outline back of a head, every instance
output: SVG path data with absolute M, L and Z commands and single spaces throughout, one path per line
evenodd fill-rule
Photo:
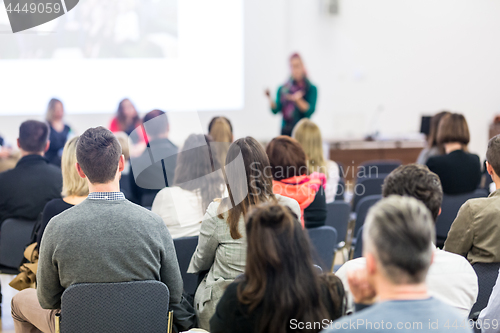
M 382 191 L 383 197 L 387 197 L 391 195 L 408 196 L 413 197 L 422 202 L 430 211 L 435 222 L 439 214 L 443 197 L 443 191 L 439 177 L 425 166 L 416 164 L 400 166 L 392 172 L 385 178 Z
M 257 205 L 248 215 L 246 227 L 248 245 L 247 250 L 247 260 L 245 270 L 245 284 L 240 284 L 238 291 L 238 298 L 241 303 L 248 305 L 250 312 L 260 304 L 263 308 L 262 315 L 256 325 L 256 331 L 263 332 L 286 332 L 291 319 L 296 319 L 303 322 L 330 319 L 321 301 L 319 276 L 313 264 L 309 241 L 297 218 L 289 208 L 273 203 Z
M 443 116 L 439 123 L 437 135 L 437 144 L 458 143 L 462 144 L 463 148 L 466 148 L 470 140 L 470 135 L 468 126 L 467 122 L 465 118 L 462 114 L 455 113 L 451 113 Z
M 49 135 L 49 128 L 46 123 L 34 120 L 29 120 L 22 123 L 19 129 L 19 142 L 20 148 L 26 152 L 35 154 L 44 152 L 46 148 Z
M 497 176 L 500 176 L 500 135 L 495 136 L 489 140 L 486 155 L 486 159 L 487 161 L 492 167 Z
M 326 164 L 323 153 L 323 143 L 320 129 L 316 124 L 307 118 L 304 118 L 298 122 L 293 131 L 293 136 L 301 145 L 307 157 L 307 165 L 309 173 L 316 172 L 326 173 Z
M 363 232 L 363 249 L 365 253 L 370 253 L 375 256 L 381 265 L 384 276 L 395 285 L 408 284 L 418 284 L 424 282 L 432 260 L 433 242 L 435 235 L 433 220 L 429 211 L 423 203 L 412 197 L 403 197 L 394 195 L 383 199 L 373 206 L 368 213 Z
M 56 98 L 52 98 L 49 102 L 47 106 L 46 115 L 45 117 L 47 122 L 51 123 L 54 119 L 54 112 L 55 114 L 57 104 L 59 104 L 63 105 L 62 101 Z
M 63 183 L 62 194 L 63 197 L 74 196 L 86 196 L 89 192 L 88 185 L 87 181 L 79 176 L 76 169 L 75 165 L 77 161 L 76 156 L 76 148 L 79 137 L 77 136 L 67 141 L 64 147 L 61 159 L 61 167 L 63 179 Z
M 125 161 L 128 161 L 130 159 L 129 144 L 129 137 L 126 132 L 121 131 L 113 133 L 119 142 L 122 148 L 122 154 L 124 155 L 125 159 Z
M 235 206 L 228 213 L 228 223 L 230 227 L 231 236 L 235 239 L 241 238 L 238 228 L 238 222 L 241 215 L 245 215 L 250 207 L 259 203 L 274 199 L 269 160 L 262 146 L 258 141 L 251 137 L 246 137 L 237 140 L 231 144 L 227 153 L 225 165 L 225 172 L 226 182 L 228 185 L 229 199 L 225 200 L 226 205 L 221 207 L 222 210 L 228 206 Z M 231 199 L 234 202 L 229 205 Z M 243 165 L 239 165 L 241 160 Z
M 275 180 L 281 180 L 302 175 L 307 174 L 306 156 L 303 149 L 298 141 L 288 136 L 283 135 L 275 138 L 267 145 L 266 152 L 268 156 L 272 171 L 272 175 Z
M 177 160 L 174 179 L 174 185 L 190 191 L 199 190 L 202 200 L 202 210 L 206 210 L 211 201 L 222 196 L 223 179 L 218 172 L 213 171 L 220 171 L 220 165 L 218 159 L 212 157 L 209 145 L 211 141 L 210 137 L 202 134 L 191 134 L 186 140 L 182 149 L 177 156 Z
M 148 136 L 149 140 L 164 136 L 168 133 L 169 129 L 169 124 L 167 114 L 163 111 L 156 109 L 146 114 L 143 119 L 144 128 Z
M 209 134 L 212 138 L 214 142 L 223 142 L 232 143 L 233 139 L 232 127 L 228 119 L 224 117 L 216 117 L 212 119 L 209 125 Z
M 450 114 L 450 112 L 448 111 L 441 111 L 433 116 L 431 119 L 430 125 L 430 129 L 428 139 L 428 145 L 429 147 L 433 147 L 438 146 L 437 139 L 437 135 L 439 124 L 441 120 L 445 115 Z
M 84 173 L 92 184 L 103 184 L 108 183 L 114 180 L 119 164 L 120 157 L 122 153 L 121 147 L 118 141 L 111 131 L 101 126 L 87 129 L 80 137 L 77 144 L 77 161 Z

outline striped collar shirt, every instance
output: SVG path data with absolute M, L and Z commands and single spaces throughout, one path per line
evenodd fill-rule
M 88 199 L 97 200 L 105 200 L 109 201 L 124 200 L 125 198 L 124 194 L 121 192 L 93 192 L 88 195 Z

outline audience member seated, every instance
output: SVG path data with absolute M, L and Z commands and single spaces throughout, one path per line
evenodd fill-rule
M 308 175 L 316 172 L 325 174 L 327 178 L 327 182 L 325 188 L 325 198 L 327 203 L 334 202 L 340 177 L 339 167 L 337 163 L 329 159 L 325 160 L 323 149 L 323 142 L 320 130 L 318 126 L 307 118 L 304 119 L 300 120 L 294 129 L 293 136 L 301 145 L 306 155 L 307 161 Z
M 62 181 L 61 170 L 57 167 L 49 164 L 43 155 L 49 146 L 48 135 L 49 137 L 49 126 L 45 123 L 33 120 L 29 120 L 22 123 L 19 130 L 19 137 L 17 141 L 22 157 L 17 164 L 15 168 L 4 172 L 0 174 L 0 224 L 8 218 L 18 218 L 30 220 L 36 220 L 48 201 L 61 197 Z
M 478 156 L 467 152 L 467 146 L 470 140 L 469 129 L 465 118 L 462 114 L 446 114 L 439 123 L 437 135 L 437 143 L 444 146 L 445 155 L 430 157 L 427 162 L 429 169 L 438 175 L 440 178 L 444 193 L 450 195 L 466 193 L 475 191 L 478 187 L 481 179 L 481 169 L 480 160 Z
M 299 203 L 302 213 L 302 224 L 307 228 L 319 227 L 325 224 L 326 216 L 326 204 L 324 187 L 326 180 L 325 174 L 315 173 L 307 175 L 308 170 L 305 153 L 300 144 L 294 139 L 287 136 L 279 136 L 271 141 L 266 148 L 266 152 L 269 158 L 273 179 L 273 192 L 279 194 L 295 199 Z
M 467 258 L 471 264 L 478 262 L 487 263 L 496 262 L 500 262 L 500 243 L 498 240 L 500 236 L 500 223 L 498 219 L 500 215 L 500 173 L 500 136 L 496 136 L 489 140 L 486 156 L 487 161 L 486 163 L 488 172 L 496 186 L 497 190 L 485 198 L 470 199 L 461 207 L 451 227 L 446 240 L 444 250 L 458 254 Z
M 461 256 L 435 248 L 433 260 L 427 275 L 426 281 L 430 294 L 438 299 L 455 307 L 462 312 L 463 316 L 467 317 L 476 300 L 478 293 L 478 283 L 476 274 L 471 265 Z M 389 174 L 384 181 L 383 190 L 383 196 L 397 195 L 414 197 L 423 203 L 430 211 L 435 222 L 441 210 L 441 205 L 443 194 L 439 179 L 436 174 L 429 171 L 427 167 L 416 164 L 399 167 Z M 336 273 L 343 281 L 346 292 L 348 304 L 348 312 L 353 311 L 354 305 L 347 281 L 348 272 L 355 269 L 366 267 L 366 259 L 362 257 L 346 262 Z
M 49 148 L 45 154 L 45 158 L 52 164 L 59 166 L 61 165 L 61 158 L 64 146 L 70 135 L 71 129 L 64 121 L 64 107 L 62 102 L 56 98 L 52 98 L 49 102 L 46 113 L 46 120 L 50 128 L 50 133 L 49 138 L 50 144 Z
M 12 147 L 10 146 L 2 136 L 0 136 L 0 173 L 8 170 L 14 168 L 18 161 L 20 157 L 18 151 L 13 151 Z
M 223 142 L 232 143 L 234 139 L 233 134 L 233 128 L 231 123 L 229 119 L 225 117 L 221 116 L 219 117 L 215 117 L 211 120 L 209 124 L 208 129 L 209 134 L 215 142 Z
M 430 211 L 423 203 L 411 197 L 391 196 L 380 200 L 369 212 L 363 231 L 363 249 L 367 267 L 348 272 L 348 282 L 358 310 L 362 307 L 368 308 L 332 323 L 329 332 L 339 331 L 348 332 L 377 332 L 396 330 L 408 332 L 430 331 L 443 332 L 448 331 L 447 324 L 459 323 L 452 328 L 453 332 L 472 332 L 462 312 L 432 296 L 426 284 L 426 276 L 432 261 L 435 248 L 432 242 L 435 236 L 433 221 Z
M 127 98 L 121 100 L 118 106 L 118 108 L 115 116 L 110 123 L 109 128 L 113 133 L 118 132 L 125 132 L 128 136 L 133 132 L 135 128 L 141 124 L 141 121 L 138 113 L 133 103 Z
M 216 200 L 210 204 L 202 221 L 198 245 L 189 265 L 188 273 L 198 274 L 210 270 L 203 279 L 196 292 L 194 302 L 200 325 L 204 329 L 209 329 L 209 321 L 215 311 L 216 306 L 228 285 L 245 271 L 247 244 L 245 226 L 245 219 L 248 212 L 253 206 L 265 202 L 277 202 L 291 208 L 297 216 L 300 216 L 300 207 L 295 200 L 273 193 L 272 177 L 268 158 L 262 146 L 254 138 L 246 137 L 236 141 L 230 146 L 226 160 L 226 176 L 229 180 L 228 189 L 229 197 L 221 200 Z M 228 173 L 229 165 L 237 166 Z M 239 169 L 240 162 L 244 164 L 244 170 Z
M 425 165 L 430 157 L 443 155 L 445 152 L 443 146 L 437 143 L 437 134 L 440 120 L 446 115 L 451 113 L 447 111 L 443 111 L 438 113 L 432 117 L 430 123 L 430 127 L 426 142 L 427 146 L 421 151 L 417 159 L 417 164 Z
M 41 242 L 42 236 L 47 225 L 53 217 L 70 208 L 80 203 L 87 198 L 89 191 L 87 181 L 78 175 L 75 165 L 77 163 L 76 156 L 76 150 L 77 142 L 79 137 L 74 137 L 65 144 L 61 160 L 61 166 L 63 182 L 62 187 L 62 198 L 53 199 L 46 204 L 43 211 L 41 224 L 37 232 L 36 241 L 39 249 Z
M 162 218 L 173 238 L 193 236 L 199 236 L 201 224 L 204 215 L 209 205 L 214 199 L 222 197 L 225 188 L 224 181 L 218 158 L 214 158 L 212 163 L 208 144 L 213 140 L 208 136 L 192 134 L 187 138 L 181 151 L 177 156 L 177 163 L 173 186 L 162 189 L 155 197 L 151 210 Z
M 135 198 L 133 196 L 131 188 L 131 179 L 130 181 L 131 175 L 130 159 L 129 142 L 129 136 L 124 132 L 116 132 L 114 134 L 120 144 L 122 148 L 122 153 L 125 159 L 125 165 L 124 169 L 121 174 L 120 183 L 120 187 L 121 191 L 129 201 L 136 202 Z
M 219 164 L 223 166 L 225 161 L 226 155 L 230 145 L 234 139 L 233 133 L 233 129 L 230 121 L 225 117 L 214 117 L 209 124 L 208 130 L 210 135 L 214 142 L 210 145 L 212 150 L 219 158 Z
M 79 283 L 104 283 L 149 280 L 159 280 L 166 284 L 170 292 L 170 303 L 173 308 L 181 302 L 183 284 L 172 239 L 162 220 L 155 214 L 126 200 L 118 187 L 120 174 L 124 167 L 124 160 L 119 143 L 110 131 L 101 127 L 86 130 L 79 139 L 76 152 L 77 160 L 76 168 L 79 175 L 87 179 L 90 193 L 86 200 L 54 217 L 49 223 L 44 233 L 40 253 L 37 276 L 37 289 L 26 289 L 15 295 L 12 301 L 12 312 L 16 332 L 33 332 L 37 330 L 54 333 L 54 315 L 60 311 L 62 292 L 71 285 Z
M 175 172 L 178 149 L 168 138 L 169 134 L 169 124 L 167 114 L 160 110 L 153 110 L 145 115 L 143 122 L 146 128 L 148 143 L 147 149 L 138 157 L 131 157 L 130 186 L 133 200 L 137 203 L 145 207 L 151 207 L 156 194 L 165 187 L 168 187 L 173 180 Z M 151 164 L 151 154 L 155 159 L 155 163 Z M 138 173 L 138 166 L 143 169 Z
M 302 229 L 300 222 L 288 208 L 275 204 L 263 204 L 256 207 L 247 217 L 246 230 L 248 244 L 245 274 L 229 286 L 217 306 L 216 311 L 210 322 L 210 332 L 215 333 L 252 332 L 271 333 L 287 332 L 300 322 L 322 323 L 340 318 L 343 314 L 344 289 L 340 280 L 333 273 L 319 274 L 313 263 L 308 238 Z M 320 327 L 307 332 L 320 332 Z

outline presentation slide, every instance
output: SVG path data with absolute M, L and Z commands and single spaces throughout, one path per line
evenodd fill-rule
M 244 102 L 243 79 L 243 0 L 80 0 L 75 7 L 66 12 L 65 0 L 61 7 L 54 5 L 52 10 L 61 10 L 61 16 L 33 28 L 13 33 L 8 15 L 15 7 L 0 4 L 0 115 L 42 114 L 50 98 L 57 97 L 65 103 L 66 112 L 76 114 L 113 112 L 122 98 L 128 97 L 135 103 L 138 111 L 145 112 L 155 108 L 172 111 L 237 110 L 242 108 Z

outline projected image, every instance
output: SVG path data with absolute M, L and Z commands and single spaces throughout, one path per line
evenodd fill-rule
M 177 57 L 178 39 L 178 19 L 177 0 L 81 0 L 75 8 L 59 18 L 32 30 L 37 33 L 18 34 L 13 38 L 4 38 L 0 36 L 1 45 L 0 52 L 0 59 L 40 59 L 63 58 L 75 59 L 82 58 L 173 58 Z M 0 22 L 0 28 L 4 28 L 4 22 Z

